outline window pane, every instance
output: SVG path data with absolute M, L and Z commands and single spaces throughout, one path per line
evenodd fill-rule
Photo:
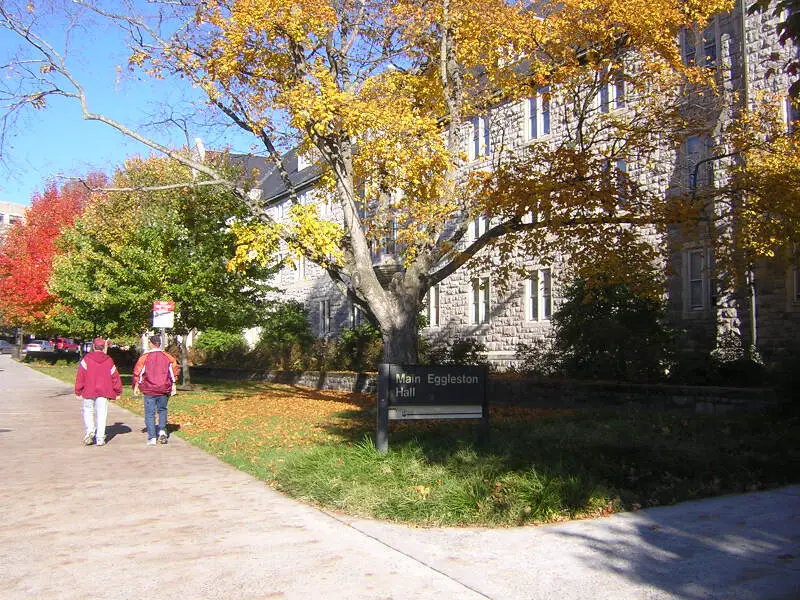
M 691 308 L 704 308 L 703 297 L 703 288 L 702 281 L 690 281 L 690 304 Z
M 481 323 L 487 323 L 489 320 L 490 311 L 489 286 L 489 278 L 484 278 L 482 282 L 482 295 L 483 299 L 482 308 Z
M 702 278 L 704 264 L 702 251 L 695 251 L 690 253 L 690 264 L 689 262 L 690 271 L 689 276 L 691 280 L 699 279 Z
M 434 294 L 433 299 L 434 299 L 433 314 L 433 324 L 437 326 L 440 324 L 440 289 L 438 283 L 433 289 Z
M 538 320 L 539 316 L 539 312 L 538 299 L 539 291 L 538 272 L 533 274 L 528 283 L 528 297 L 529 309 L 528 316 L 529 320 Z
M 546 135 L 550 133 L 550 110 L 549 87 L 543 89 L 543 93 L 541 94 L 542 120 L 542 134 Z
M 704 64 L 704 65 L 709 66 L 715 65 L 717 57 L 715 32 L 713 25 L 706 29 L 703 33 Z
M 542 301 L 544 312 L 543 319 L 550 319 L 552 312 L 551 285 L 551 272 L 549 268 L 542 271 Z
M 695 63 L 697 42 L 696 37 L 693 31 L 687 28 L 683 33 L 683 47 L 684 63 L 692 67 Z
M 470 308 L 471 318 L 471 322 L 475 324 L 479 323 L 480 314 L 480 287 L 478 279 L 473 279 L 472 283 L 471 304 Z
M 794 267 L 794 297 L 795 301 L 800 301 L 800 273 L 798 267 Z
M 617 108 L 621 108 L 625 106 L 626 102 L 625 95 L 625 82 L 621 74 L 617 74 L 615 78 L 615 100 Z
M 608 84 L 604 82 L 601 86 L 599 93 L 600 109 L 602 113 L 609 113 L 609 89 Z
M 478 117 L 472 118 L 473 130 L 473 158 L 477 158 L 480 154 L 480 121 Z

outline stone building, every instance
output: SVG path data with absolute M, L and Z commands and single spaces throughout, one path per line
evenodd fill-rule
M 5 237 L 5 233 L 12 224 L 16 222 L 24 222 L 26 206 L 8 202 L 0 202 L 0 242 Z
M 678 41 L 684 61 L 714 68 L 724 103 L 706 108 L 707 132 L 689 135 L 676 147 L 664 143 L 649 161 L 618 160 L 611 167 L 662 197 L 680 196 L 704 186 L 712 188 L 722 183 L 724 161 L 710 160 L 716 149 L 726 145 L 721 136 L 725 124 L 763 91 L 784 98 L 787 126 L 791 126 L 793 111 L 786 97 L 790 82 L 782 69 L 786 59 L 797 55 L 796 47 L 779 45 L 776 30 L 777 18 L 770 13 L 746 14 L 747 3 L 740 0 L 732 13 L 718 15 L 700 35 L 685 31 Z M 668 240 L 669 252 L 664 261 L 669 316 L 674 326 L 686 332 L 685 345 L 699 349 L 712 350 L 727 330 L 738 333 L 746 346 L 756 333 L 759 347 L 774 353 L 793 344 L 800 327 L 800 278 L 796 269 L 765 262 L 753 268 L 753 285 L 742 289 L 728 289 L 718 280 L 711 243 L 703 234 L 684 239 L 676 229 Z M 564 281 L 558 259 L 549 264 L 536 264 L 519 252 L 515 259 L 529 268 L 529 277 L 513 280 L 507 289 L 501 290 L 492 282 L 492 274 L 460 269 L 429 291 L 425 310 L 428 326 L 423 333 L 429 339 L 473 337 L 486 345 L 490 361 L 502 366 L 513 362 L 516 345 L 547 337 L 551 331 L 551 317 L 557 308 Z M 501 137 L 503 145 L 522 149 L 529 143 L 562 139 L 569 124 L 556 118 L 561 100 L 556 90 L 543 89 L 528 99 L 503 105 L 484 115 L 476 116 L 463 132 L 464 149 L 473 168 L 489 160 Z M 279 274 L 275 285 L 284 290 L 283 297 L 303 302 L 315 333 L 322 338 L 362 323 L 364 315 L 337 291 L 321 267 L 302 259 Z M 313 190 L 318 174 L 314 165 L 292 150 L 283 159 L 302 202 L 319 202 L 321 216 L 337 220 L 337 207 L 317 200 Z M 288 217 L 288 195 L 276 171 L 254 157 L 248 167 L 261 169 L 260 198 L 270 200 L 272 217 L 279 221 Z M 626 86 L 622 79 L 599 90 L 593 102 L 596 112 L 627 110 Z M 395 268 L 391 234 L 373 253 L 376 268 Z M 490 223 L 485 219 L 475 219 L 470 235 L 479 235 Z M 653 243 L 663 242 L 653 231 Z

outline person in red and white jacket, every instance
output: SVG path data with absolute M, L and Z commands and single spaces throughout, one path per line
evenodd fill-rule
M 99 446 L 105 445 L 106 424 L 108 409 L 108 400 L 112 398 L 118 401 L 122 392 L 121 378 L 113 360 L 105 351 L 107 344 L 103 338 L 96 338 L 93 342 L 93 351 L 84 355 L 79 363 L 75 385 L 75 395 L 83 404 L 83 417 L 86 430 L 84 440 L 84 445 L 91 445 L 95 443 Z
M 171 355 L 160 349 L 161 341 L 159 336 L 154 335 L 149 338 L 149 349 L 138 359 L 134 368 L 132 380 L 134 395 L 142 394 L 144 402 L 145 423 L 148 436 L 148 445 L 153 445 L 157 443 L 166 444 L 168 440 L 167 427 L 167 403 L 169 396 L 174 395 L 177 389 L 178 367 L 176 359 Z M 158 437 L 156 437 L 156 424 L 155 420 L 156 412 L 158 413 Z

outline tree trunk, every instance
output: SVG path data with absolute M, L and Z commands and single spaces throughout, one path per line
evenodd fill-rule
M 186 346 L 187 335 L 181 335 L 180 338 L 179 347 L 181 363 L 182 383 L 182 387 L 191 387 L 190 373 L 190 369 L 187 344 Z
M 384 362 L 396 364 L 417 364 L 419 359 L 418 354 L 418 325 L 416 312 L 408 311 L 412 313 L 396 315 L 396 321 L 387 327 L 381 326 L 381 330 L 384 344 Z

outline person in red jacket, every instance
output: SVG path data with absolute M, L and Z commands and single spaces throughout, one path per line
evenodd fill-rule
M 176 358 L 160 349 L 161 341 L 159 336 L 154 335 L 149 338 L 149 348 L 138 360 L 134 368 L 132 380 L 134 395 L 142 394 L 144 402 L 145 423 L 148 436 L 148 445 L 153 445 L 157 443 L 166 444 L 168 440 L 167 427 L 167 405 L 168 397 L 176 393 L 176 386 L 178 374 L 178 367 Z M 155 420 L 156 412 L 158 413 L 158 437 L 156 437 L 156 424 Z
M 79 364 L 75 384 L 75 394 L 77 399 L 83 401 L 83 415 L 86 433 L 84 439 L 84 445 L 91 445 L 95 443 L 99 446 L 105 445 L 105 435 L 108 407 L 108 400 L 112 398 L 118 401 L 122 392 L 121 378 L 112 358 L 105 353 L 106 341 L 102 338 L 96 338 L 93 342 L 93 351 L 84 355 Z

